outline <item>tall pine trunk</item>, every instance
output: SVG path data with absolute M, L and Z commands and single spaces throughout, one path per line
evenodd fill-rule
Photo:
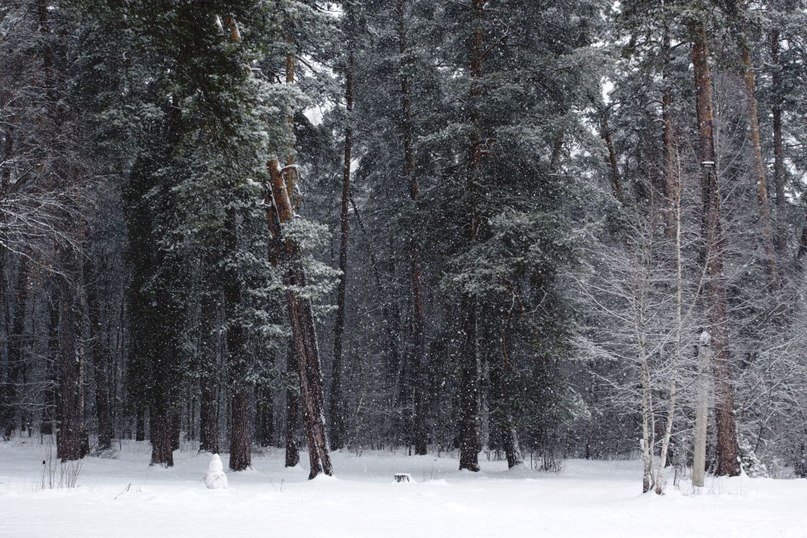
M 227 260 L 229 268 L 226 273 L 224 292 L 226 326 L 226 339 L 231 396 L 230 408 L 231 414 L 230 456 L 229 468 L 235 471 L 241 471 L 251 467 L 251 432 L 249 415 L 250 409 L 250 395 L 251 385 L 246 379 L 246 334 L 240 314 L 242 298 L 240 276 L 235 265 L 235 259 L 238 249 L 238 216 L 235 209 L 229 209 L 226 221 L 227 234 L 226 249 L 227 254 L 231 259 Z
M 665 231 L 668 238 L 677 241 L 680 234 L 680 178 L 677 172 L 678 154 L 675 139 L 675 133 L 672 108 L 673 100 L 672 84 L 669 79 L 669 74 L 671 63 L 670 35 L 665 26 L 662 49 L 662 55 L 664 62 L 664 74 L 665 84 L 662 96 L 663 149 L 664 185 L 664 193 L 665 203 L 663 210 L 665 225 Z
M 701 183 L 703 202 L 703 242 L 706 285 L 706 300 L 712 337 L 714 385 L 715 395 L 715 417 L 717 432 L 717 475 L 734 476 L 740 474 L 739 455 L 734 408 L 733 376 L 727 329 L 727 306 L 723 265 L 723 242 L 721 222 L 721 205 L 717 169 L 713 124 L 712 82 L 709 64 L 709 52 L 705 28 L 699 23 L 693 30 L 694 39 L 691 52 L 696 90 L 696 109 L 700 139 Z
M 622 185 L 622 181 L 619 169 L 618 160 L 613 138 L 612 131 L 609 125 L 607 117 L 607 110 L 601 113 L 600 128 L 600 134 L 606 146 L 608 154 L 606 159 L 610 171 L 612 191 L 615 198 L 620 202 L 624 202 L 624 195 Z
M 204 293 L 201 299 L 201 339 L 200 344 L 201 366 L 199 383 L 200 387 L 200 425 L 199 429 L 200 441 L 200 451 L 205 451 L 215 454 L 220 452 L 217 407 L 216 403 L 218 399 L 217 391 L 218 351 L 219 346 L 217 325 L 218 313 L 217 293 Z M 205 264 L 207 268 L 211 271 L 211 264 Z
M 259 446 L 264 447 L 268 447 L 273 445 L 274 437 L 274 420 L 273 397 L 272 388 L 267 384 L 261 384 L 256 391 L 256 440 Z
M 48 303 L 48 322 L 47 362 L 46 373 L 47 379 L 41 416 L 40 432 L 44 435 L 50 435 L 54 433 L 57 413 L 57 380 L 56 367 L 58 363 L 59 341 L 59 311 L 58 288 L 51 291 Z
M 480 449 L 479 415 L 480 397 L 479 374 L 479 354 L 477 336 L 477 319 L 478 299 L 467 290 L 463 290 L 460 303 L 462 344 L 460 352 L 460 412 L 461 420 L 459 436 L 460 454 L 459 470 L 479 471 L 478 456 Z M 482 84 L 485 39 L 484 26 L 484 7 L 487 0 L 471 0 L 473 28 L 469 45 L 469 61 L 470 87 L 469 92 L 470 121 L 472 132 L 468 153 L 468 175 L 467 184 L 469 203 L 468 220 L 466 224 L 466 239 L 471 246 L 477 241 L 481 219 L 479 212 L 479 206 L 481 195 L 480 188 L 483 173 L 482 164 L 484 152 L 480 108 L 483 93 Z
M 491 419 L 500 437 L 509 468 L 523 464 L 523 460 L 514 419 L 512 401 L 513 389 L 511 380 L 514 374 L 509 354 L 509 326 L 512 318 L 508 315 L 502 324 L 501 332 L 497 337 L 493 334 L 486 335 L 486 340 L 490 346 L 485 352 L 488 357 L 500 356 L 500 362 L 491 361 L 490 370 L 490 380 L 492 397 L 491 414 Z M 499 349 L 494 349 L 497 342 Z
M 477 306 L 475 297 L 464 295 L 461 300 L 462 329 L 461 327 L 462 346 L 460 352 L 460 385 L 459 389 L 460 419 L 459 443 L 460 455 L 459 468 L 475 472 L 479 471 L 478 454 L 481 449 L 480 442 L 480 420 L 479 416 L 480 396 L 478 348 L 477 335 Z
M 164 391 L 158 390 L 153 390 L 149 408 L 149 437 L 152 448 L 151 461 L 150 465 L 158 465 L 166 467 L 173 467 L 173 431 L 169 397 Z
M 772 120 L 774 155 L 774 175 L 776 198 L 776 238 L 777 248 L 780 254 L 785 255 L 787 241 L 786 222 L 786 216 L 787 206 L 785 198 L 785 190 L 786 180 L 784 162 L 784 148 L 782 132 L 782 79 L 780 57 L 780 36 L 778 30 L 772 30 L 769 35 L 772 70 L 771 79 Z
M 349 211 L 353 139 L 352 114 L 354 106 L 354 79 L 355 63 L 353 47 L 353 40 L 348 37 L 348 55 L 345 75 L 346 125 L 345 130 L 343 176 L 340 206 L 340 228 L 339 269 L 342 273 L 338 284 L 337 309 L 334 330 L 334 341 L 332 371 L 332 379 L 329 405 L 331 422 L 331 449 L 338 450 L 345 446 L 346 427 L 345 406 L 342 383 L 343 353 L 343 339 L 345 324 L 348 244 L 350 228 Z
M 95 389 L 96 416 L 98 432 L 98 450 L 109 450 L 112 444 L 113 430 L 109 384 L 107 349 L 104 343 L 104 333 L 101 318 L 100 304 L 94 268 L 91 261 L 87 259 L 84 264 L 84 283 L 90 329 L 92 340 L 91 354 L 94 373 Z
M 741 47 L 741 55 L 746 96 L 746 102 L 754 164 L 754 172 L 757 189 L 757 200 L 763 244 L 766 256 L 766 264 L 770 279 L 770 286 L 772 290 L 779 289 L 780 282 L 774 237 L 771 220 L 765 165 L 762 154 L 761 140 L 756 93 L 756 85 L 750 50 L 747 44 L 743 43 Z
M 231 398 L 231 424 L 230 455 L 229 468 L 234 471 L 241 471 L 251 467 L 251 430 L 249 421 L 250 401 L 248 389 L 242 388 L 240 389 L 234 389 Z
M 414 386 L 414 406 L 412 433 L 415 455 L 426 455 L 428 448 L 428 360 L 426 351 L 427 347 L 425 335 L 425 319 L 422 284 L 422 264 L 417 229 L 411 229 L 409 240 L 409 264 L 412 301 L 412 342 L 413 346 L 411 379 Z M 396 0 L 396 14 L 398 29 L 398 42 L 401 61 L 400 70 L 401 129 L 403 145 L 403 175 L 412 203 L 416 208 L 420 193 L 420 187 L 415 171 L 414 135 L 413 128 L 411 87 L 409 70 L 411 65 L 406 18 L 407 0 Z
M 285 435 L 285 467 L 294 467 L 298 465 L 300 460 L 299 451 L 296 440 L 297 436 L 299 417 L 299 393 L 292 388 L 286 388 L 286 412 Z M 296 358 L 296 354 L 293 347 L 293 338 L 289 345 L 286 368 L 287 374 L 296 379 L 299 386 L 299 376 L 297 373 Z
M 2 402 L 3 432 L 6 439 L 11 437 L 17 426 L 18 388 L 21 382 L 21 375 L 23 367 L 23 359 L 25 316 L 28 299 L 29 280 L 29 262 L 25 256 L 21 256 L 17 272 L 17 278 L 14 291 L 14 312 L 8 334 L 7 359 L 7 365 Z M 0 297 L 0 301 L 6 298 Z
M 58 369 L 58 389 L 57 402 L 58 414 L 57 457 L 64 461 L 78 460 L 83 457 L 84 426 L 83 421 L 84 407 L 83 390 L 81 376 L 81 360 L 77 350 L 77 326 L 75 314 L 75 297 L 74 280 L 77 275 L 75 264 L 75 255 L 69 246 L 59 245 L 57 249 L 61 272 L 59 279 L 59 342 Z
M 146 412 L 146 406 L 144 402 L 140 401 L 135 401 L 135 441 L 144 441 L 146 438 L 145 428 Z

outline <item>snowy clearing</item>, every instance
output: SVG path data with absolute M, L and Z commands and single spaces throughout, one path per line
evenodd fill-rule
M 211 457 L 188 449 L 175 452 L 175 468 L 148 467 L 149 443 L 125 443 L 115 459 L 90 457 L 83 460 L 75 489 L 42 489 L 42 460 L 47 457 L 49 448 L 33 439 L 0 444 L 0 518 L 3 522 L 3 537 L 56 536 L 197 536 L 316 536 L 339 537 L 374 536 L 634 536 L 807 536 L 807 480 L 734 479 L 708 480 L 704 495 L 687 495 L 688 486 L 670 487 L 666 496 L 640 495 L 641 475 L 640 462 L 568 460 L 559 474 L 506 470 L 506 463 L 482 460 L 482 473 L 456 472 L 457 461 L 449 457 L 408 457 L 399 452 L 334 453 L 334 462 L 338 477 L 307 481 L 307 468 L 284 469 L 281 450 L 254 455 L 252 471 L 228 473 L 229 489 L 207 490 L 203 479 Z M 414 483 L 393 484 L 394 473 L 411 473 Z

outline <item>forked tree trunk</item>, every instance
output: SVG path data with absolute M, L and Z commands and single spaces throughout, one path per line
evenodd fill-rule
M 285 261 L 289 264 L 284 280 L 287 287 L 286 297 L 292 331 L 293 344 L 292 348 L 297 356 L 297 368 L 300 381 L 304 422 L 310 462 L 310 479 L 322 473 L 331 476 L 333 472 L 330 458 L 324 412 L 324 394 L 320 360 L 311 301 L 292 290 L 306 286 L 306 277 L 301 265 L 299 244 L 282 236 L 282 225 L 291 222 L 294 217 L 294 212 L 287 188 L 296 182 L 284 177 L 277 160 L 273 160 L 268 163 L 271 182 L 271 205 L 267 203 L 267 215 L 270 230 L 282 246 Z M 297 174 L 294 166 L 287 168 L 287 172 Z
M 413 443 L 416 455 L 426 455 L 428 450 L 428 360 L 426 351 L 427 347 L 425 336 L 425 318 L 422 285 L 422 268 L 420 250 L 417 240 L 418 233 L 417 229 L 411 229 L 409 240 L 409 258 L 410 282 L 412 298 L 412 336 L 413 344 L 411 380 L 414 386 L 414 408 L 412 430 Z M 407 0 L 396 0 L 396 14 L 398 30 L 398 42 L 401 61 L 400 72 L 401 124 L 403 157 L 403 175 L 412 203 L 417 205 L 420 193 L 420 187 L 415 171 L 414 135 L 413 128 L 411 87 L 409 70 L 411 65 L 406 18 Z
M 723 265 L 723 242 L 721 222 L 720 198 L 713 127 L 712 81 L 708 63 L 709 53 L 705 28 L 699 24 L 693 29 L 692 61 L 694 69 L 698 126 L 700 138 L 701 182 L 703 201 L 703 243 L 706 284 L 705 289 L 714 357 L 713 363 L 717 436 L 718 475 L 735 476 L 740 473 L 739 456 L 734 409 L 733 376 L 727 330 L 727 306 Z
M 271 240 L 279 255 L 288 265 L 283 283 L 287 286 L 286 299 L 292 333 L 292 350 L 295 356 L 300 383 L 304 423 L 310 463 L 309 479 L 313 479 L 320 474 L 332 475 L 333 471 L 330 457 L 325 419 L 324 388 L 312 303 L 293 290 L 306 286 L 306 277 L 301 262 L 299 245 L 294 241 L 283 236 L 282 227 L 293 220 L 300 201 L 297 188 L 298 174 L 293 146 L 288 148 L 285 167 L 281 170 L 277 159 L 270 160 L 267 165 L 270 178 L 269 193 L 265 201 L 267 224 L 272 236 Z M 286 84 L 295 84 L 296 62 L 294 53 L 288 53 L 286 59 Z M 291 113 L 287 119 L 289 131 L 293 138 L 294 119 Z M 287 35 L 287 42 L 291 48 L 295 42 L 290 31 Z
M 770 279 L 770 286 L 773 291 L 780 287 L 780 281 L 769 204 L 765 165 L 762 154 L 757 98 L 755 94 L 756 85 L 750 50 L 746 44 L 741 44 L 741 51 L 746 97 L 747 112 L 750 126 L 750 135 L 754 164 L 754 172 L 757 189 L 757 200 L 763 244 L 766 256 L 766 264 Z
M 294 467 L 298 465 L 300 460 L 299 451 L 297 444 L 299 393 L 289 386 L 285 392 L 285 467 Z M 266 217 L 271 236 L 268 242 L 268 260 L 273 267 L 277 267 L 281 259 L 285 257 L 284 247 L 281 237 L 281 224 L 274 204 L 275 204 L 270 185 L 264 203 L 266 210 Z M 295 340 L 291 336 L 288 343 L 288 351 L 286 357 L 286 371 L 288 375 L 296 379 L 298 386 L 301 385 L 297 365 L 297 353 L 295 349 Z

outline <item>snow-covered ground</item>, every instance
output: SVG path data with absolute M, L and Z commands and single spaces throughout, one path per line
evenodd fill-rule
M 752 537 L 791 536 L 807 537 L 807 480 L 710 479 L 702 495 L 689 495 L 688 486 L 670 487 L 667 496 L 640 495 L 640 463 L 629 461 L 594 462 L 575 460 L 565 462 L 562 473 L 548 474 L 525 470 L 507 471 L 504 462 L 484 461 L 479 474 L 456 472 L 456 460 L 449 457 L 408 457 L 399 452 L 335 453 L 334 460 L 337 477 L 308 481 L 306 468 L 284 469 L 282 450 L 254 455 L 252 471 L 228 474 L 229 490 L 208 490 L 203 479 L 211 456 L 188 449 L 175 453 L 176 467 L 168 469 L 148 467 L 148 443 L 125 443 L 114 459 L 89 457 L 82 462 L 75 488 L 42 489 L 43 462 L 51 451 L 34 438 L 0 444 L 0 536 L 9 537 L 182 537 L 294 536 L 299 537 L 405 537 L 438 536 L 448 538 L 482 536 L 653 536 L 745 536 Z M 410 472 L 415 483 L 392 483 L 394 472 Z

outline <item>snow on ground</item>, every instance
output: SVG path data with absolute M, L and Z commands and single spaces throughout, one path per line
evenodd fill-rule
M 203 479 L 211 457 L 189 448 L 175 453 L 175 468 L 148 467 L 149 444 L 125 442 L 114 458 L 85 457 L 74 489 L 42 489 L 42 461 L 53 452 L 36 438 L 0 443 L 0 537 L 238 537 L 246 536 L 299 537 L 411 537 L 540 536 L 688 536 L 807 537 L 807 480 L 735 479 L 710 480 L 702 495 L 689 495 L 687 485 L 661 496 L 640 494 L 640 462 L 567 460 L 561 473 L 549 474 L 525 470 L 507 471 L 505 462 L 482 461 L 482 473 L 456 472 L 457 461 L 449 457 L 409 457 L 400 452 L 335 453 L 333 457 L 337 478 L 320 478 L 308 482 L 305 466 L 284 470 L 282 449 L 253 455 L 253 470 L 228 474 L 229 490 L 207 490 Z M 411 473 L 415 483 L 392 483 L 395 472 Z

